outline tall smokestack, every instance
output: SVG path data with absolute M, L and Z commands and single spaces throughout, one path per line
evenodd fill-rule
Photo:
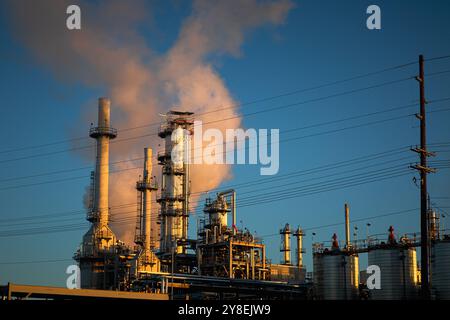
M 98 121 L 97 126 L 91 126 L 89 133 L 90 137 L 96 139 L 96 158 L 95 171 L 92 176 L 93 178 L 91 192 L 92 205 L 87 214 L 87 220 L 92 223 L 91 227 L 83 237 L 82 245 L 76 253 L 74 258 L 79 262 L 81 274 L 81 287 L 92 289 L 109 289 L 118 287 L 117 277 L 111 275 L 111 261 L 117 262 L 112 254 L 125 248 L 116 245 L 116 238 L 114 234 L 108 226 L 109 216 L 108 191 L 109 187 L 109 140 L 114 139 L 117 135 L 117 131 L 110 127 L 110 101 L 105 98 L 100 98 L 98 105 Z M 125 265 L 120 265 L 121 270 L 127 269 Z M 114 266 L 119 269 L 119 264 Z
M 90 137 L 96 139 L 97 149 L 96 157 L 95 180 L 93 211 L 98 214 L 98 222 L 99 226 L 107 226 L 109 219 L 109 205 L 108 201 L 109 183 L 109 140 L 117 137 L 117 130 L 110 127 L 110 100 L 106 98 L 99 98 L 98 107 L 98 120 L 97 127 L 91 127 L 90 132 Z
M 350 238 L 350 229 L 349 212 L 349 207 L 347 203 L 345 203 L 345 227 L 346 243 L 346 247 L 349 248 L 351 244 L 350 243 L 351 239 Z

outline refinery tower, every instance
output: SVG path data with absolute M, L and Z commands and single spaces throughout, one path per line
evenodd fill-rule
M 121 285 L 118 281 L 127 271 L 120 258 L 124 257 L 124 262 L 128 257 L 128 250 L 123 243 L 118 240 L 109 226 L 109 146 L 110 140 L 116 138 L 118 131 L 110 126 L 110 101 L 105 98 L 100 98 L 98 104 L 98 121 L 97 126 L 91 126 L 89 133 L 90 137 L 96 139 L 96 154 L 95 171 L 91 173 L 91 185 L 89 197 L 90 202 L 86 218 L 91 224 L 90 228 L 83 237 L 80 247 L 73 258 L 78 262 L 81 273 L 81 287 L 103 289 L 119 288 Z
M 162 166 L 162 177 L 160 194 L 157 200 L 160 205 L 159 221 L 161 225 L 160 232 L 160 249 L 158 255 L 161 261 L 161 265 L 162 271 L 168 271 L 187 272 L 194 267 L 195 261 L 195 254 L 189 254 L 188 249 L 192 247 L 192 241 L 188 239 L 189 197 L 190 193 L 189 164 L 188 157 L 190 150 L 189 140 L 193 132 L 193 113 L 189 112 L 174 111 L 170 111 L 164 115 L 166 121 L 161 125 L 158 136 L 164 140 L 165 149 L 157 153 L 158 163 Z
M 138 193 L 138 212 L 135 237 L 135 243 L 139 246 L 137 260 L 137 276 L 143 272 L 155 272 L 159 271 L 159 260 L 154 253 L 156 245 L 154 237 L 152 234 L 152 191 L 156 191 L 158 188 L 157 184 L 152 174 L 152 148 L 144 148 L 144 168 L 142 178 L 136 182 L 136 189 Z

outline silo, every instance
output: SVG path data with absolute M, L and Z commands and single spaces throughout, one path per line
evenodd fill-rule
M 329 300 L 348 300 L 357 299 L 358 295 L 359 276 L 358 257 L 356 254 L 347 254 L 347 251 L 326 251 L 314 254 L 314 280 L 315 294 L 318 299 Z
M 436 299 L 443 300 L 450 300 L 450 236 L 445 236 L 443 240 L 438 240 L 433 243 L 432 247 L 431 268 L 431 280 L 433 293 L 436 295 Z
M 395 239 L 392 226 L 389 228 L 390 234 L 387 242 L 382 242 L 369 246 L 368 259 L 368 265 L 377 265 L 380 269 L 380 289 L 370 289 L 372 300 L 410 300 L 418 297 L 417 276 L 417 266 L 416 249 L 413 247 L 408 239 L 404 238 L 398 243 Z
M 313 258 L 314 270 L 313 277 L 315 293 L 315 298 L 323 300 L 350 300 L 358 298 L 359 274 L 359 259 L 357 254 L 352 251 L 347 249 L 341 250 L 337 244 L 336 235 L 332 236 L 334 240 L 332 249 L 316 250 L 313 254 Z

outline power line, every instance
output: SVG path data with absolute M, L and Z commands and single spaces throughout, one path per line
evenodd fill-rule
M 291 179 L 300 175 L 305 175 L 313 173 L 312 170 L 302 170 L 298 171 L 285 174 L 281 177 L 273 177 L 277 179 L 265 179 L 265 181 L 256 182 L 250 182 L 251 184 L 249 186 L 249 182 L 246 182 L 243 188 L 247 187 L 258 186 L 264 183 L 271 183 L 281 181 L 279 180 Z M 332 176 L 341 175 L 349 172 L 353 172 L 371 167 L 383 165 L 385 163 L 376 163 L 376 164 L 368 166 L 356 168 L 350 170 L 313 178 L 299 181 L 294 181 L 296 182 L 280 185 L 283 187 L 289 185 L 297 184 L 313 180 L 318 180 Z M 28 223 L 23 222 L 24 219 L 18 218 L 13 220 L 21 222 L 13 223 L 2 223 L 0 220 L 0 225 L 1 227 L 17 225 L 23 225 Z M 136 213 L 136 210 L 118 213 L 111 210 L 111 216 L 115 216 L 128 213 Z M 67 219 L 60 219 L 56 221 L 47 221 L 44 223 L 53 223 L 63 221 L 68 221 L 73 220 L 79 218 L 71 218 Z M 256 190 L 252 190 L 245 192 L 241 192 L 240 195 L 244 194 L 253 193 L 261 190 Z M 412 157 L 412 155 L 394 160 L 393 161 L 397 162 L 397 161 Z M 322 166 L 321 172 L 328 169 L 324 166 Z M 76 211 L 77 215 L 83 213 L 83 211 Z M 271 186 L 272 189 L 276 188 L 281 186 Z M 125 205 L 128 206 L 136 206 L 136 202 L 135 204 Z M 30 222 L 27 224 L 36 224 L 36 222 Z M 196 192 L 201 196 L 203 192 Z M 241 198 L 240 201 L 244 200 L 248 198 Z M 44 218 L 49 218 L 47 214 Z M 55 218 L 55 216 L 50 216 L 50 218 Z M 337 167 L 343 167 L 341 166 L 334 166 Z M 154 203 L 157 201 L 151 201 Z M 371 161 L 375 159 L 370 159 Z M 120 207 L 124 207 L 123 205 Z
M 283 105 L 261 110 L 249 113 L 221 119 L 206 122 L 201 125 L 216 123 L 230 120 L 238 118 L 252 116 L 260 114 L 279 110 L 321 101 L 346 95 L 364 91 L 406 81 L 413 79 L 411 75 L 410 77 L 389 81 L 365 87 L 350 90 L 338 93 L 293 103 Z M 66 152 L 86 149 L 95 147 L 93 143 L 87 146 L 77 147 L 56 151 L 31 155 L 10 159 L 0 160 L 0 163 L 5 163 L 36 158 L 46 156 L 61 154 Z M 141 135 L 111 141 L 111 144 L 138 139 L 151 136 L 157 136 L 157 133 L 153 133 L 149 134 Z
M 281 199 L 282 198 L 290 193 L 287 192 L 291 192 L 295 191 L 297 195 L 299 191 L 308 191 L 315 190 L 318 186 L 321 188 L 331 186 L 333 182 L 339 182 L 339 184 L 346 183 L 353 178 L 357 177 L 362 181 L 361 179 L 366 179 L 377 175 L 376 172 L 380 172 L 384 175 L 393 173 L 397 173 L 401 167 L 408 168 L 407 165 L 406 164 L 390 167 L 349 176 L 342 178 L 335 179 L 323 182 L 320 182 L 300 187 L 301 188 L 290 188 L 286 190 L 276 191 L 275 192 L 276 188 L 283 187 L 289 185 L 297 184 L 305 182 L 312 180 L 318 180 L 329 177 L 343 174 L 351 171 L 337 173 L 314 178 L 301 181 L 297 181 L 293 183 L 289 184 L 285 184 L 278 186 L 271 186 L 271 192 L 267 194 L 258 194 L 257 196 L 253 196 L 241 198 L 239 198 L 237 207 L 243 207 L 251 203 L 260 203 L 259 198 L 266 199 L 270 199 L 272 195 L 278 196 L 280 194 Z M 252 193 L 260 191 L 264 191 L 268 189 L 266 188 L 258 190 L 252 190 L 247 192 L 239 193 L 244 194 Z M 201 213 L 202 211 L 201 206 L 194 212 Z M 408 173 L 411 170 L 407 169 Z
M 432 72 L 434 73 L 425 74 L 425 76 L 430 77 L 438 75 L 450 73 L 450 70 L 442 70 L 444 71 Z
M 283 183 L 282 185 L 274 186 L 270 186 L 271 191 L 275 188 L 298 184 L 302 182 L 305 182 L 313 180 L 325 178 L 330 176 L 341 175 L 347 173 L 349 173 L 372 167 L 376 167 L 381 165 L 384 163 L 376 163 L 369 166 L 360 167 L 351 169 L 341 172 L 334 174 L 317 177 L 312 178 L 304 180 L 295 181 L 290 183 Z M 240 195 L 245 194 L 253 193 L 258 191 L 267 190 L 267 188 L 262 188 L 264 189 L 258 189 L 245 192 L 240 192 Z M 411 154 L 410 156 L 401 158 L 397 160 L 395 160 L 395 162 L 399 160 L 409 159 L 413 156 Z M 394 166 L 395 167 L 403 167 L 406 165 L 404 164 L 400 164 L 402 165 Z M 385 168 L 381 168 L 376 171 L 380 170 L 385 170 Z M 287 179 L 292 177 L 288 177 L 284 179 Z
M 412 107 L 418 105 L 414 103 L 413 104 L 409 104 L 391 108 L 388 109 L 370 113 L 362 114 L 346 118 L 317 123 L 315 124 L 284 130 L 281 132 L 285 133 L 308 129 L 341 122 L 357 119 L 370 116 L 402 109 Z M 16 180 L 39 177 L 49 175 L 53 175 L 68 172 L 70 172 L 88 169 L 93 169 L 93 166 L 86 166 L 84 167 L 69 169 L 60 170 L 49 172 L 30 175 L 25 176 L 13 177 L 0 180 L 0 182 L 6 182 Z M 127 162 L 131 162 L 145 159 L 142 157 L 137 158 L 128 159 L 112 162 L 110 164 L 115 164 Z M 444 98 L 442 99 L 430 100 L 429 104 L 450 100 L 450 98 Z M 246 141 L 241 139 L 237 141 L 239 142 Z M 157 160 L 157 157 L 153 157 L 152 159 Z M 217 147 L 220 144 L 216 144 Z
M 56 262 L 73 261 L 73 259 L 52 259 L 50 260 L 43 260 L 21 261 L 5 262 L 1 262 L 0 265 L 28 264 L 51 263 Z M 402 214 L 417 210 L 420 208 L 413 208 L 415 209 L 410 209 L 382 214 L 369 217 L 362 218 L 351 220 L 351 223 L 366 221 L 370 219 L 376 219 L 384 217 Z M 329 227 L 342 225 L 342 222 L 332 223 L 334 224 L 321 225 L 312 227 L 302 228 L 305 231 L 312 230 L 316 230 Z M 258 235 L 259 238 L 267 238 L 275 236 L 279 236 L 279 233 L 273 233 L 275 234 Z
M 269 194 L 265 196 L 261 195 L 255 196 L 247 202 L 245 202 L 240 206 L 243 207 L 255 204 L 261 204 L 274 202 L 274 200 L 285 200 L 293 198 L 296 198 L 300 195 L 310 195 L 315 194 L 319 191 L 328 191 L 335 190 L 336 187 L 341 189 L 345 187 L 355 186 L 366 183 L 371 182 L 380 181 L 385 179 L 378 180 L 366 179 L 369 178 L 377 179 L 380 178 L 391 178 L 408 174 L 410 174 L 410 170 L 404 169 L 406 170 L 399 170 L 391 171 L 386 174 L 372 174 L 367 177 L 363 177 L 357 178 L 358 182 L 346 181 L 346 179 L 336 179 L 327 181 L 323 184 L 316 183 L 305 187 L 301 187 L 283 190 L 273 196 Z M 345 181 L 345 183 L 339 182 L 343 180 Z
M 338 129 L 331 130 L 323 132 L 285 139 L 278 140 L 278 143 L 282 143 L 300 140 L 302 139 L 340 132 L 353 129 L 384 123 L 391 121 L 402 119 L 411 116 L 411 114 L 406 115 L 380 120 L 366 123 L 358 125 L 350 126 Z M 69 178 L 63 178 L 49 181 L 30 183 L 19 185 L 0 188 L 0 191 L 22 188 L 54 183 L 66 182 L 72 180 L 86 179 L 88 176 L 83 175 Z M 111 174 L 124 171 L 141 169 L 141 167 L 131 167 L 133 168 L 128 168 L 111 171 Z M 245 150 L 257 147 L 258 146 L 249 146 L 245 145 Z M 224 154 L 228 151 L 225 150 L 221 152 L 218 152 L 218 154 Z
M 252 180 L 236 184 L 227 184 L 222 187 L 223 189 L 249 186 L 249 185 L 266 183 L 281 180 L 285 177 L 294 177 L 300 175 L 304 175 L 313 174 L 317 172 L 321 172 L 349 166 L 356 164 L 373 161 L 382 158 L 389 157 L 409 151 L 409 147 L 405 146 L 406 147 L 398 147 L 382 151 L 383 152 L 372 153 L 367 155 L 356 157 L 342 161 L 318 166 L 308 169 L 299 170 L 276 176 L 277 177 L 270 177 Z M 37 216 L 28 216 L 24 217 L 0 220 L 0 223 L 5 222 L 32 220 L 43 218 L 51 218 L 69 215 L 84 213 L 84 210 L 74 210 L 70 211 L 58 212 L 52 214 L 48 214 Z M 109 208 L 111 209 L 127 207 L 136 205 L 136 203 L 132 203 L 128 204 L 124 204 L 112 206 Z M 191 195 L 200 194 L 200 195 L 212 190 L 202 190 L 197 192 L 191 193 Z
M 6 187 L 0 188 L 0 191 L 23 188 L 25 187 L 29 187 L 48 184 L 63 182 L 74 180 L 85 179 L 90 176 L 88 176 L 82 175 L 84 176 L 79 176 L 67 178 L 63 178 L 54 180 L 46 181 L 42 182 L 30 183 L 25 184 Z M 110 172 L 110 174 L 114 174 L 114 173 L 133 170 L 142 169 L 142 167 L 134 167 L 130 168 L 127 168 L 115 170 Z
M 73 231 L 82 229 L 86 228 L 88 224 L 86 223 L 81 225 L 69 225 L 57 226 L 50 228 L 46 228 L 27 230 L 13 230 L 6 234 L 0 234 L 0 237 L 9 236 L 27 235 L 32 234 L 49 233 L 67 231 Z M 385 180 L 391 178 L 393 178 L 404 175 L 406 174 L 401 174 L 383 176 L 378 178 L 364 181 L 360 181 L 356 184 L 354 183 L 342 185 L 335 185 L 334 188 L 321 189 L 317 189 L 312 192 L 310 191 L 306 193 L 301 194 L 296 194 L 293 196 L 296 197 L 303 196 L 337 189 L 341 189 L 344 187 L 354 186 L 377 181 Z M 120 219 L 113 222 L 121 222 L 121 225 L 135 223 L 135 217 L 129 217 Z M 269 202 L 272 202 L 290 198 L 293 197 L 292 195 L 288 197 L 284 196 L 280 199 L 271 198 Z M 244 205 L 240 204 L 239 203 L 238 207 L 243 207 L 262 203 L 259 201 L 255 203 L 248 203 Z M 135 213 L 135 211 L 132 211 L 128 213 Z M 127 221 L 131 221 L 127 223 L 122 223 Z M 445 168 L 449 168 L 448 166 Z
M 91 165 L 92 166 L 89 166 L 74 168 L 65 169 L 42 173 L 40 173 L 24 176 L 14 177 L 2 179 L 1 178 L 0 182 L 5 182 L 25 179 L 39 177 L 43 176 L 54 175 L 62 173 L 71 172 L 89 169 L 92 170 L 96 167 Z M 139 158 L 125 159 L 121 160 L 108 163 L 111 165 L 122 163 L 139 161 L 144 159 L 144 157 L 137 157 Z M 156 157 L 151 158 L 156 160 Z
M 417 105 L 415 104 L 408 104 L 379 111 L 370 113 L 362 114 L 351 117 L 312 124 L 312 125 L 305 126 L 284 130 L 281 132 L 285 133 L 308 129 L 341 122 L 357 119 L 370 116 L 402 109 L 412 107 Z M 32 175 L 15 177 L 3 179 L 0 180 L 0 182 L 6 182 L 15 180 L 19 180 L 28 178 L 32 178 L 63 173 L 76 171 L 88 169 L 93 169 L 93 166 L 87 166 L 83 167 L 70 169 L 59 170 L 50 172 L 42 173 Z M 136 158 L 123 160 L 112 162 L 109 164 L 116 164 L 126 162 L 130 162 L 134 161 L 143 160 L 143 157 Z M 428 103 L 430 104 L 443 101 L 450 100 L 450 98 L 445 98 L 443 99 L 433 100 Z M 237 141 L 239 142 L 246 141 L 241 139 Z M 154 160 L 157 160 L 157 157 L 153 157 Z M 216 144 L 217 147 L 219 144 Z
M 319 136 L 328 134 L 335 133 L 358 128 L 387 122 L 401 119 L 412 116 L 411 114 L 371 122 L 353 126 L 351 126 L 333 130 L 297 137 L 286 139 L 282 139 L 277 143 L 282 143 L 287 142 L 294 141 L 311 137 Z M 30 183 L 19 185 L 0 188 L 0 191 L 4 191 L 7 190 L 40 185 L 53 183 L 64 182 L 72 180 L 76 180 L 83 179 L 91 177 L 87 175 L 82 175 L 84 176 L 79 176 L 67 178 L 63 178 L 49 181 Z M 123 171 L 141 169 L 141 167 L 131 167 L 133 168 L 128 168 L 111 171 L 111 174 Z M 225 150 L 221 152 L 218 152 L 218 154 L 224 154 L 229 151 Z M 245 149 L 250 149 L 256 146 L 245 146 Z M 291 129 L 290 132 L 298 131 L 300 129 Z
M 275 176 L 276 180 L 280 180 L 280 177 L 276 177 Z M 129 204 L 134 206 L 137 204 Z M 247 184 L 249 183 L 244 183 L 244 185 Z M 19 218 L 22 220 L 23 220 L 23 218 Z M 80 211 L 78 212 L 82 212 L 84 211 Z M 34 218 L 36 217 L 31 217 Z M 340 174 L 342 174 L 341 172 Z M 17 218 L 16 220 L 18 220 Z M 10 219 L 9 221 L 11 221 Z M 274 180 L 275 180 L 275 179 L 274 178 Z M 202 190 L 202 192 L 203 192 L 203 191 Z M 200 193 L 200 192 L 199 191 L 199 193 Z M 128 204 L 128 206 L 129 206 L 129 205 Z M 14 220 L 14 219 L 13 218 L 13 220 Z
M 310 91 L 316 90 L 340 84 L 387 72 L 404 68 L 415 64 L 415 62 L 408 63 L 397 65 L 392 67 L 388 67 L 383 69 L 358 75 L 343 79 L 335 81 L 328 82 L 323 84 L 310 87 L 306 88 L 298 89 L 276 95 L 258 99 L 243 103 L 234 104 L 234 105 L 205 112 L 197 114 L 197 116 L 211 113 L 228 109 L 233 109 L 239 107 L 267 101 L 300 93 L 304 93 Z M 54 145 L 74 141 L 83 140 L 89 138 L 84 136 L 71 139 L 57 141 L 44 144 L 24 147 L 0 151 L 0 154 L 26 150 L 27 149 L 32 149 Z M 118 129 L 121 131 L 128 131 L 147 127 L 160 124 L 160 122 L 154 122 L 156 123 L 145 124 L 133 127 Z
M 365 123 L 332 130 L 286 139 L 279 140 L 279 143 L 284 142 L 294 141 L 302 139 L 340 132 L 353 129 L 384 123 L 409 117 L 414 114 L 409 114 L 400 116 Z M 20 185 L 0 188 L 0 191 L 8 190 L 45 184 L 63 182 L 71 180 L 76 180 L 85 178 L 90 176 L 76 176 L 78 177 L 65 178 L 54 180 Z M 389 112 L 395 109 L 404 108 L 407 106 L 403 106 L 395 108 L 358 116 L 331 121 L 335 123 L 377 114 L 384 112 Z M 309 127 L 300 127 L 286 130 L 283 132 L 293 132 L 303 130 Z M 140 169 L 140 167 L 133 167 L 112 171 L 111 173 L 130 170 Z M 433 112 L 438 112 L 449 111 L 450 107 L 445 109 L 443 109 L 432 111 Z M 64 172 L 64 170 L 59 170 L 59 171 L 48 173 L 50 175 Z M 326 124 L 331 124 L 330 120 L 329 122 L 313 125 L 316 126 L 320 126 Z M 38 174 L 27 177 L 45 176 L 47 174 Z M 131 160 L 124 160 L 116 162 L 136 161 L 138 159 L 133 159 Z M 257 146 L 245 146 L 245 149 L 249 149 Z M 68 169 L 67 172 L 79 170 L 77 169 Z M 223 154 L 228 151 L 223 151 L 218 154 Z M 25 179 L 27 176 L 22 176 L 20 179 Z M 4 179 L 5 180 L 11 180 L 14 178 Z
M 427 62 L 435 61 L 439 60 L 446 59 L 450 58 L 450 55 L 443 55 L 445 56 L 431 57 L 433 58 L 424 59 L 424 61 L 429 61 Z M 413 63 L 416 64 L 417 64 L 417 62 Z
M 4 237 L 25 235 L 47 233 L 59 232 L 66 231 L 73 231 L 82 229 L 86 227 L 86 223 L 84 224 L 73 224 L 40 228 L 36 228 L 16 230 L 11 230 L 0 232 L 0 237 Z M 284 194 L 281 196 L 285 199 L 289 199 L 289 198 L 307 195 L 314 193 L 318 193 L 333 190 L 329 187 L 340 188 L 352 186 L 348 183 L 339 185 L 335 183 L 334 185 L 329 185 L 327 189 L 320 189 L 316 188 L 315 190 L 309 189 L 304 190 L 303 194 L 298 192 L 294 195 L 292 191 L 298 191 L 298 187 L 290 192 L 286 194 L 285 190 L 283 190 Z M 366 181 L 359 179 L 358 183 L 352 185 L 359 185 L 370 182 L 379 181 L 399 176 L 389 172 L 389 174 L 383 174 L 377 179 L 366 180 Z M 272 197 L 263 201 L 259 201 L 255 203 L 248 203 L 242 204 L 238 203 L 237 207 L 241 208 L 242 207 L 270 202 L 279 201 L 279 198 Z M 274 194 L 278 197 L 278 192 Z
M 259 114 L 278 110 L 300 105 L 316 102 L 345 95 L 380 87 L 413 79 L 413 77 L 410 77 L 386 82 L 375 85 L 343 92 L 299 102 L 279 106 L 250 113 L 218 120 L 211 121 L 203 123 L 203 125 L 236 119 L 242 116 L 251 116 Z M 87 146 L 76 147 L 68 149 L 32 155 L 12 159 L 0 160 L 0 163 L 12 162 L 22 160 L 65 153 L 66 152 L 92 148 L 95 146 L 93 143 Z M 133 140 L 151 136 L 156 136 L 158 133 L 152 133 L 150 134 L 141 135 L 133 137 L 130 137 L 112 141 L 111 143 L 115 143 Z M 345 119 L 335 121 L 339 122 L 377 114 L 384 112 L 382 111 L 358 116 L 352 117 Z M 404 106 L 387 110 L 385 111 L 387 112 L 412 106 L 413 104 Z M 450 72 L 450 70 L 445 71 L 432 74 L 432 75 Z M 446 111 L 449 109 L 438 110 L 441 111 Z M 318 125 L 318 126 L 328 124 L 328 123 Z M 438 111 L 431 111 L 433 112 L 439 112 Z M 443 100 L 448 100 L 448 98 Z M 306 128 L 301 128 L 302 130 Z

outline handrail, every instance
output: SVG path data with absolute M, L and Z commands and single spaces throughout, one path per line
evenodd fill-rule
M 110 127 L 91 127 L 89 131 L 89 135 L 94 138 L 100 136 L 108 136 L 111 138 L 115 138 L 117 135 L 117 129 Z

